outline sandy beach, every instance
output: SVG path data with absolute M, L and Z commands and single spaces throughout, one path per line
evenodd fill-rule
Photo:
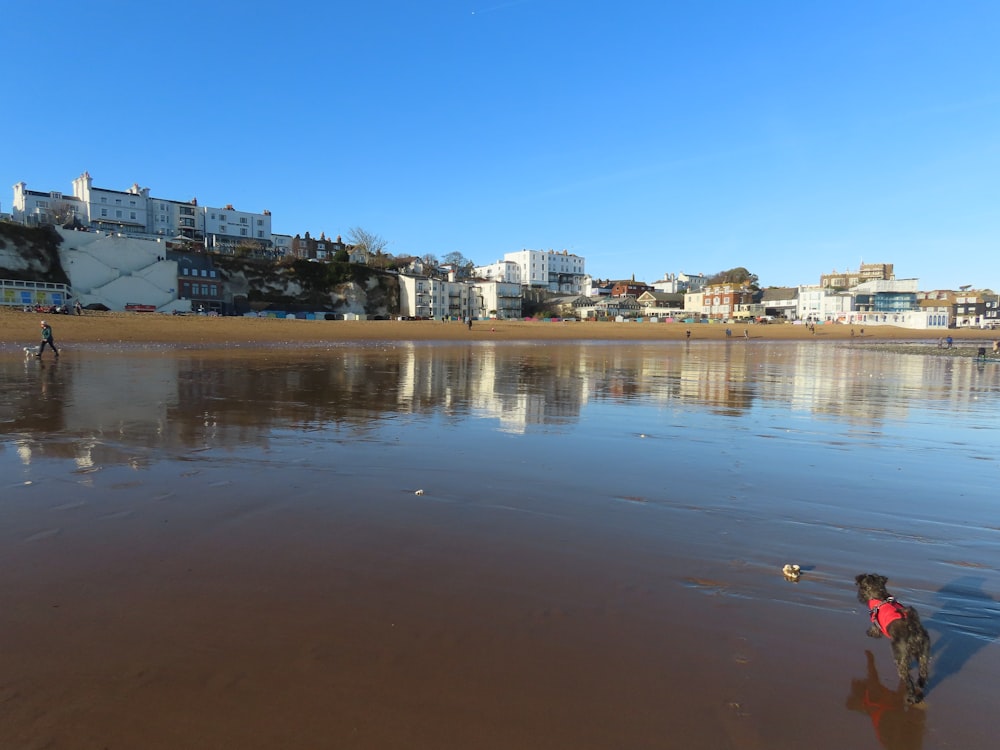
M 0 645 L 0 748 L 113 748 L 369 748 L 793 750 L 980 748 L 996 735 L 991 686 L 1000 661 L 1000 624 L 992 495 L 996 482 L 995 394 L 1000 393 L 996 363 L 894 355 L 895 348 L 940 352 L 915 331 L 842 327 L 749 326 L 749 346 L 717 324 L 473 323 L 299 321 L 96 313 L 75 317 L 0 311 Z M 934 643 L 929 696 L 918 707 L 904 705 L 886 642 L 866 638 L 867 612 L 854 598 L 853 575 L 870 570 L 888 574 L 893 592 L 918 607 Z M 61 360 L 21 358 L 20 345 L 36 344 L 42 318 L 53 324 Z M 994 331 L 951 332 L 963 355 Z M 789 583 L 779 572 L 787 561 L 803 564 L 803 580 Z
M 629 341 L 686 340 L 688 330 L 692 341 L 726 340 L 725 330 L 730 327 L 734 339 L 747 336 L 752 340 L 791 340 L 932 341 L 951 334 L 957 346 L 1000 337 L 999 331 L 972 329 L 942 331 L 924 331 L 888 326 L 817 325 L 814 334 L 807 326 L 788 323 L 746 325 L 658 323 L 507 321 L 474 321 L 471 331 L 459 322 L 421 321 L 320 321 L 196 316 L 173 316 L 143 313 L 86 312 L 81 316 L 45 315 L 0 308 L 0 341 L 24 346 L 39 342 L 39 320 L 46 319 L 52 325 L 57 345 L 94 344 L 172 344 L 206 346 L 251 346 L 255 344 L 276 344 L 381 341 L 515 341 L 556 340 Z

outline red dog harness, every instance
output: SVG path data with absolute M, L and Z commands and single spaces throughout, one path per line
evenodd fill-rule
M 884 636 L 891 639 L 888 628 L 891 623 L 897 620 L 906 618 L 906 610 L 891 596 L 884 601 L 873 599 L 869 600 L 870 615 L 872 623 L 877 624 Z

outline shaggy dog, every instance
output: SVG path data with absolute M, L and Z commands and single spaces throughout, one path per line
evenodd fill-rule
M 890 639 L 893 656 L 899 677 L 906 685 L 906 699 L 908 703 L 918 703 L 923 697 L 923 690 L 927 683 L 929 671 L 930 647 L 929 634 L 921 624 L 917 611 L 912 607 L 902 607 L 888 592 L 885 585 L 888 580 L 885 576 L 874 574 L 860 574 L 855 579 L 858 590 L 858 600 L 868 607 L 872 624 L 867 633 L 870 637 L 877 638 L 884 636 Z M 918 665 L 918 679 L 915 686 L 910 674 L 910 665 L 914 660 Z

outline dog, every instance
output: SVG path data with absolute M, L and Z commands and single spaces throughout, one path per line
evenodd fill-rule
M 872 638 L 887 637 L 891 642 L 893 656 L 901 682 L 905 682 L 907 703 L 917 703 L 922 700 L 929 675 L 930 649 L 930 638 L 915 608 L 901 606 L 886 590 L 887 577 L 876 574 L 859 574 L 855 579 L 858 600 L 869 608 L 869 615 L 872 623 L 866 634 Z M 915 685 L 910 672 L 910 665 L 914 660 L 918 666 L 918 679 Z
M 23 348 L 24 352 L 24 355 L 26 359 L 36 354 L 37 354 L 37 347 L 27 347 L 27 346 Z

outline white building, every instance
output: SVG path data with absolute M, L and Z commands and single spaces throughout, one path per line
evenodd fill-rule
M 589 279 L 585 270 L 585 259 L 565 250 L 557 253 L 553 250 L 545 251 L 524 249 L 520 251 L 506 253 L 503 259 L 494 264 L 475 268 L 474 273 L 482 278 L 495 279 L 519 283 L 524 286 L 565 294 L 582 294 L 589 291 Z M 510 264 L 517 265 L 517 272 L 510 268 Z
M 666 293 L 682 293 L 690 291 L 699 291 L 707 284 L 707 277 L 701 274 L 689 275 L 682 272 L 677 274 L 666 273 L 663 279 L 653 282 L 651 285 L 656 291 Z
M 500 260 L 493 264 L 485 266 L 478 266 L 473 269 L 473 275 L 478 278 L 489 280 L 522 285 L 521 266 L 517 263 L 511 260 Z
M 35 226 L 44 223 L 54 223 L 56 212 L 71 212 L 81 221 L 86 221 L 83 217 L 84 207 L 79 200 L 72 196 L 66 196 L 57 191 L 44 192 L 34 191 L 29 191 L 26 184 L 22 181 L 13 186 L 13 197 L 11 218 L 17 222 Z M 63 221 L 58 223 L 67 223 Z
M 283 257 L 292 254 L 292 236 L 284 234 L 272 234 L 272 242 L 276 255 Z
M 222 208 L 201 207 L 201 230 L 207 247 L 216 248 L 221 246 L 232 247 L 242 243 L 253 242 L 268 248 L 272 245 L 271 218 L 270 211 L 266 210 L 261 213 L 238 211 L 230 204 Z
M 45 193 L 28 190 L 24 181 L 14 186 L 14 220 L 29 224 L 49 222 L 58 216 L 58 223 L 65 225 L 68 213 L 74 214 L 81 223 L 95 230 L 134 237 L 172 239 L 180 237 L 217 248 L 231 248 L 242 243 L 255 243 L 268 248 L 273 244 L 271 213 L 266 210 L 260 213 L 236 211 L 231 204 L 222 208 L 200 207 L 196 199 L 180 201 L 150 196 L 150 188 L 141 187 L 136 183 L 124 191 L 95 187 L 88 171 L 72 181 L 73 196 L 65 195 L 56 191 Z
M 459 319 L 477 315 L 472 303 L 475 297 L 472 291 L 472 284 L 467 282 L 449 281 L 423 276 L 400 274 L 398 278 L 400 290 L 400 314 L 404 316 L 439 319 Z
M 854 309 L 854 296 L 851 292 L 837 291 L 818 285 L 802 285 L 797 287 L 797 301 L 795 317 L 806 322 L 819 323 L 830 321 L 847 321 Z
M 502 281 L 479 280 L 472 283 L 472 306 L 474 316 L 479 318 L 514 319 L 520 318 L 522 313 L 522 297 L 520 284 Z
M 149 198 L 149 188 L 140 188 L 136 182 L 126 191 L 113 190 L 93 187 L 91 175 L 86 171 L 73 181 L 73 194 L 83 207 L 83 222 L 98 230 L 134 235 L 155 235 L 152 224 L 152 213 Z

